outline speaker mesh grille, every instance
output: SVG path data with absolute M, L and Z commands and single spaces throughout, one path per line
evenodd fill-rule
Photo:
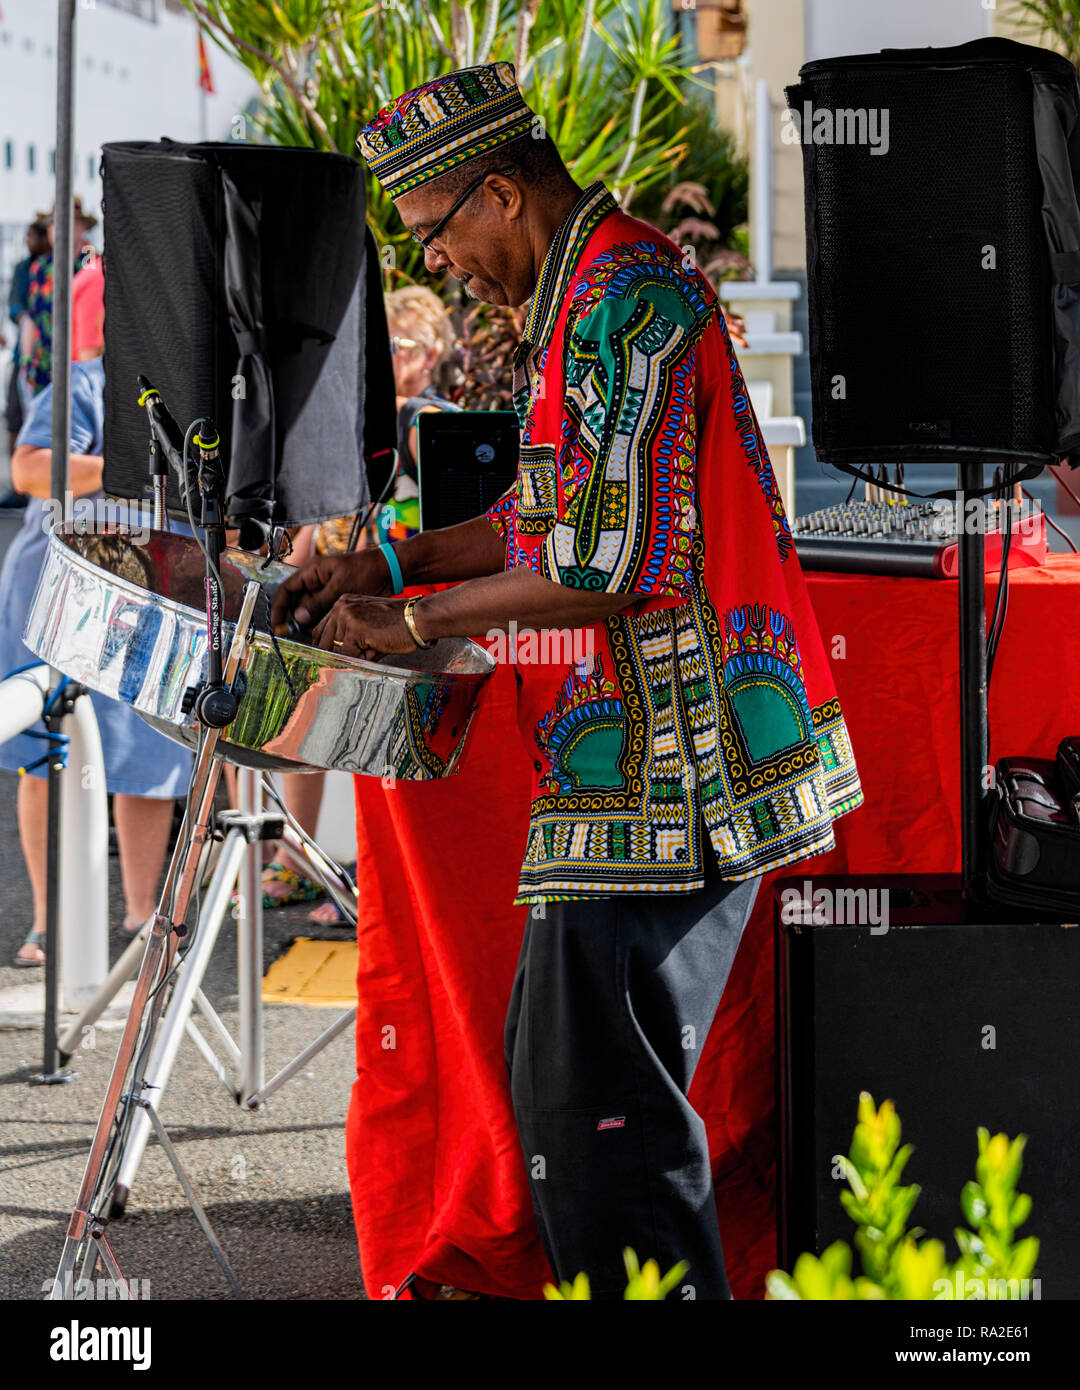
M 105 431 L 106 483 L 113 491 L 142 495 L 148 488 L 147 451 L 149 432 L 144 413 L 137 402 L 136 376 L 143 374 L 161 391 L 175 418 L 185 424 L 198 415 L 211 415 L 218 423 L 227 450 L 230 412 L 220 394 L 224 367 L 220 347 L 231 340 L 221 291 L 216 229 L 220 221 L 216 171 L 207 163 L 179 156 L 150 159 L 115 148 L 106 153 L 104 203 L 106 230 L 105 324 Z M 182 507 L 175 479 L 170 475 L 168 486 L 169 506 Z M 217 325 L 209 324 L 210 305 L 217 308 Z
M 353 513 L 368 498 L 364 429 L 370 425 L 373 444 L 394 438 L 393 389 L 374 394 L 369 411 L 366 375 L 393 387 L 384 317 L 365 299 L 368 271 L 378 286 L 377 267 L 367 265 L 363 171 L 356 160 L 303 147 L 111 143 L 104 148 L 106 358 L 105 487 L 121 497 L 148 492 L 148 423 L 137 402 L 136 376 L 144 375 L 160 390 L 181 431 L 197 416 L 211 416 L 220 431 L 230 514 L 295 526 Z M 170 476 L 167 497 L 174 511 L 180 507 L 178 487 Z
M 798 91 L 817 108 L 887 111 L 888 152 L 875 155 L 868 144 L 805 144 L 809 288 L 815 445 L 821 458 L 955 457 L 958 450 L 1050 454 L 1053 431 L 1049 276 L 1041 214 L 1041 186 L 1034 142 L 1030 77 L 1020 69 L 989 65 L 943 69 L 873 66 L 847 69 L 839 59 L 836 68 L 817 72 Z

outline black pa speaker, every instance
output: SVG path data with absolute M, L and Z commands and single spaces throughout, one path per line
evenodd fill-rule
M 783 140 L 799 142 L 803 154 L 814 447 L 819 459 L 836 464 L 907 462 L 1014 462 L 1038 468 L 1080 451 L 1080 107 L 1076 69 L 1059 54 L 1001 39 L 984 39 L 953 48 L 885 51 L 808 63 L 788 93 Z
M 788 1270 L 801 1251 L 820 1252 L 838 1238 L 851 1242 L 853 1227 L 838 1198 L 845 1181 L 834 1176 L 833 1155 L 848 1153 L 861 1090 L 895 1102 L 905 1141 L 915 1146 L 902 1180 L 922 1187 L 909 1223 L 944 1241 L 949 1259 L 957 1257 L 952 1231 L 965 1222 L 960 1205 L 961 1189 L 975 1175 L 978 1127 L 1028 1137 L 1019 1188 L 1033 1197 L 1032 1213 L 1017 1236 L 1033 1235 L 1041 1241 L 1036 1273 L 1043 1299 L 1080 1299 L 1080 1102 L 1075 1085 L 1080 1066 L 1080 926 L 963 899 L 958 876 L 792 877 L 775 884 L 780 1145 L 779 1243 L 781 1263 Z
M 367 225 L 363 168 L 347 156 L 299 148 L 163 142 L 106 144 L 103 153 L 103 205 L 105 213 L 105 488 L 126 498 L 149 495 L 148 421 L 138 402 L 137 376 L 143 375 L 158 389 L 182 432 L 197 416 L 209 416 L 219 428 L 227 467 L 227 507 L 230 520 L 298 525 L 353 513 L 387 481 L 390 456 L 375 457 L 395 444 L 394 390 L 377 249 Z M 169 476 L 168 506 L 183 512 L 177 482 Z

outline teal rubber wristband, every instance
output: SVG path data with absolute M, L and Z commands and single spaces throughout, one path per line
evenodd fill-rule
M 405 587 L 401 568 L 392 544 L 382 543 L 377 547 L 386 560 L 394 587 L 393 592 L 395 596 L 400 595 Z

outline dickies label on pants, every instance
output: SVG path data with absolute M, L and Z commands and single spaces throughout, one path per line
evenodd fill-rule
M 601 1131 L 613 1129 L 617 1129 L 625 1127 L 626 1121 L 626 1116 L 616 1116 L 602 1119 L 597 1123 L 597 1131 Z

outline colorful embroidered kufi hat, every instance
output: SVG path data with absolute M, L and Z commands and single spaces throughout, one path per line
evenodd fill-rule
M 395 199 L 473 158 L 530 133 L 535 117 L 520 93 L 513 64 L 504 61 L 456 71 L 403 94 L 383 108 L 356 140 L 364 159 L 388 195 Z

